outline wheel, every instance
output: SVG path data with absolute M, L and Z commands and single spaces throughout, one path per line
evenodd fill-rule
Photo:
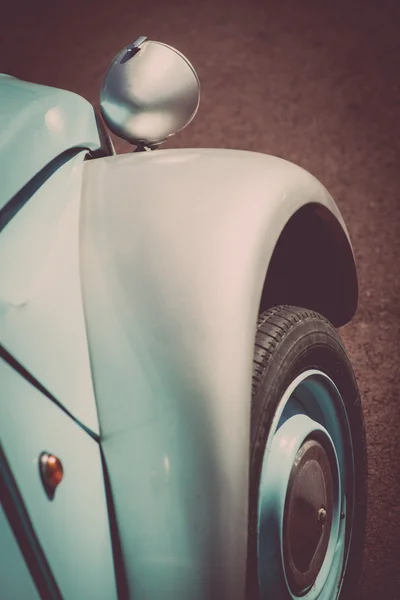
M 367 471 L 365 433 L 361 401 L 352 368 L 339 335 L 326 319 L 313 311 L 291 306 L 279 306 L 266 311 L 259 317 L 255 345 L 252 394 L 247 592 L 247 600 L 340 600 L 356 598 L 355 589 L 361 564 L 366 513 L 366 475 Z

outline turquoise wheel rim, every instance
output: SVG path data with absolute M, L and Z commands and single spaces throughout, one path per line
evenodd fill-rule
M 257 547 L 258 553 L 258 576 L 261 600 L 334 600 L 338 598 L 346 565 L 353 518 L 352 511 L 354 491 L 353 484 L 354 463 L 350 430 L 345 407 L 339 391 L 332 380 L 320 370 L 309 370 L 298 376 L 287 389 L 278 405 L 267 440 L 262 463 L 258 497 Z

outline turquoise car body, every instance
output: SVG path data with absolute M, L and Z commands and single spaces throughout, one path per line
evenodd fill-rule
M 248 152 L 217 150 L 172 150 L 117 156 L 106 150 L 92 105 L 78 95 L 0 76 L 0 412 L 4 498 L 0 521 L 0 579 L 8 600 L 26 598 L 104 599 L 125 598 L 176 600 L 242 600 L 244 593 L 247 532 L 248 461 L 253 340 L 258 311 L 269 289 L 278 290 L 278 280 L 268 280 L 269 264 L 288 224 L 308 215 L 329 241 L 322 256 L 331 277 L 314 302 L 338 326 L 350 320 L 357 304 L 357 281 L 351 245 L 340 211 L 324 187 L 309 173 L 281 159 Z M 45 451 L 60 457 L 65 475 L 52 500 L 45 494 L 39 472 L 39 455 Z
M 63 157 L 68 158 L 68 152 L 79 148 L 93 151 L 100 148 L 100 140 L 92 106 L 81 97 L 74 93 L 31 83 L 27 83 L 5 74 L 0 74 L 1 105 L 0 118 L 0 172 L 2 184 L 0 194 L 0 210 L 21 190 L 21 186 L 27 183 L 56 159 Z
M 58 340 L 45 341 L 48 330 L 53 327 L 51 302 L 35 313 L 40 301 L 28 302 L 33 291 L 55 236 L 60 240 L 60 230 L 55 230 L 54 225 L 73 200 L 75 174 L 88 151 L 97 151 L 101 144 L 92 106 L 82 98 L 72 93 L 23 82 L 9 76 L 0 75 L 0 177 L 3 184 L 0 191 L 1 237 L 1 309 L 0 409 L 3 476 L 5 495 L 1 517 L 1 553 L 3 557 L 0 576 L 1 586 L 7 598 L 65 597 L 76 598 L 82 597 L 116 598 L 116 586 L 101 454 L 98 441 L 99 427 L 91 381 L 88 356 L 79 352 L 79 347 L 85 347 L 83 320 L 76 311 L 80 304 L 72 296 L 64 298 L 67 312 L 75 311 L 76 328 L 69 337 L 74 346 L 75 361 L 67 365 L 57 351 Z M 45 446 L 63 458 L 67 479 L 53 503 L 46 497 L 38 473 L 38 458 Z M 56 263 L 70 285 L 71 256 L 64 256 Z M 75 399 L 76 411 L 64 401 L 67 396 Z M 42 286 L 39 299 L 49 294 Z M 60 312 L 55 318 L 60 325 L 63 318 Z M 13 359 L 6 350 L 7 346 L 13 350 Z

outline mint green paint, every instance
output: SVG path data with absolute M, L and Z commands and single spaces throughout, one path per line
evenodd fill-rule
M 40 598 L 27 567 L 23 556 L 2 508 L 0 506 L 0 572 L 1 592 L 4 598 L 8 600 L 20 600 L 24 599 L 35 600 L 39 600 Z
M 63 598 L 67 600 L 117 600 L 117 596 L 111 540 L 100 450 L 98 444 L 77 424 L 50 400 L 45 397 L 17 373 L 4 361 L 0 359 L 0 438 L 9 465 L 35 532 Z M 40 479 L 38 459 L 43 451 L 56 455 L 63 463 L 64 475 L 52 501 L 48 499 Z M 2 580 L 0 579 L 0 597 L 9 600 L 9 596 L 3 596 Z M 26 595 L 20 599 L 30 600 L 32 596 Z M 4 549 L 0 538 L 0 550 Z M 0 553 L 2 560 L 5 550 Z
M 93 108 L 89 102 L 75 93 L 21 81 L 8 75 L 0 74 L 0 209 L 34 176 L 53 159 L 67 150 L 76 147 L 81 147 L 93 150 L 101 147 Z
M 82 302 L 79 259 L 80 213 L 82 182 L 85 153 L 83 149 L 79 154 L 55 171 L 10 221 L 0 235 L 0 341 L 12 355 L 58 399 L 72 415 L 95 433 L 99 434 L 99 427 L 90 366 Z

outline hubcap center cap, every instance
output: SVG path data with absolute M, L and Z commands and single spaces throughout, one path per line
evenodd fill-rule
M 285 504 L 283 535 L 283 547 L 284 561 L 287 579 L 290 587 L 295 594 L 300 595 L 313 585 L 324 561 L 329 542 L 332 522 L 333 504 L 333 462 L 329 455 L 329 449 L 316 439 L 307 439 L 298 451 L 290 475 Z

